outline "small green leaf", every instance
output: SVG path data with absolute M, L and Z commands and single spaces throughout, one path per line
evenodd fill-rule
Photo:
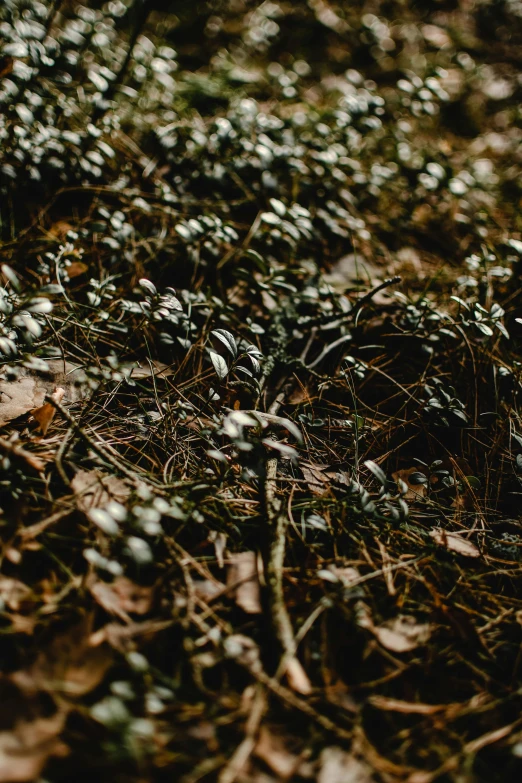
M 233 335 L 228 331 L 224 329 L 217 329 L 211 331 L 211 335 L 217 338 L 227 349 L 231 354 L 234 359 L 237 358 L 238 350 L 236 341 Z
M 371 460 L 364 461 L 364 464 L 377 479 L 383 487 L 387 485 L 387 478 L 385 473 L 376 463 Z
M 467 303 L 460 298 L 460 297 L 454 295 L 449 298 L 456 302 L 465 309 L 469 311 L 469 307 Z
M 426 485 L 428 482 L 427 477 L 423 473 L 419 472 L 413 472 L 408 478 L 410 484 L 417 485 Z
M 493 331 L 486 323 L 476 321 L 474 325 L 485 335 L 489 337 L 493 335 Z
M 143 278 L 138 281 L 140 286 L 148 295 L 155 296 L 157 295 L 157 290 L 153 283 L 149 280 L 145 278 Z
M 12 268 L 6 264 L 2 264 L 1 269 L 2 273 L 7 279 L 10 283 L 14 290 L 18 292 L 20 291 L 20 282 L 18 276 Z
M 227 364 L 223 357 L 222 357 L 217 353 L 213 351 L 210 351 L 210 357 L 216 373 L 220 380 L 223 380 L 228 374 L 229 369 Z

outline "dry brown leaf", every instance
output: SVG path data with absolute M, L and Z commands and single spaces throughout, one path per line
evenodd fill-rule
M 73 226 L 65 220 L 58 220 L 49 228 L 48 233 L 50 236 L 55 237 L 59 239 L 65 239 L 68 232 L 74 230 Z
M 62 387 L 67 402 L 74 402 L 84 397 L 87 389 L 85 373 L 81 367 L 72 363 L 57 360 L 47 360 L 48 370 L 35 372 L 22 368 L 19 377 L 13 380 L 0 379 L 0 427 L 4 426 L 13 420 L 43 406 L 45 402 L 45 394 L 51 394 L 58 387 Z
M 57 635 L 47 647 L 40 651 L 33 664 L 26 669 L 15 672 L 10 675 L 10 680 L 26 693 L 34 693 L 42 690 L 74 698 L 87 694 L 101 682 L 112 663 L 112 653 L 106 645 L 94 648 L 89 644 L 92 631 L 92 616 L 88 616 L 65 632 Z
M 66 272 L 69 279 L 73 279 L 83 274 L 88 271 L 88 265 L 83 262 L 79 261 L 72 261 L 66 268 Z
M 391 651 L 397 653 L 409 652 L 421 645 L 426 644 L 430 637 L 431 629 L 429 624 L 418 623 L 415 617 L 408 615 L 400 615 L 376 627 L 367 610 L 359 615 L 359 624 L 371 631 L 382 646 Z
M 31 720 L 19 720 L 10 731 L 0 731 L 0 783 L 26 783 L 38 779 L 47 761 L 51 756 L 64 755 L 67 749 L 59 739 L 59 735 L 63 729 L 67 715 L 67 708 L 61 707 L 52 717 L 42 717 Z
M 434 539 L 436 543 L 444 547 L 449 550 L 466 557 L 476 558 L 480 557 L 480 551 L 477 546 L 457 533 L 449 533 L 441 529 L 434 529 L 430 531 L 429 535 Z
M 418 467 L 411 467 L 413 468 L 399 470 L 392 474 L 394 481 L 398 483 L 401 481 L 405 483 L 407 487 L 407 491 L 404 495 L 404 500 L 412 502 L 425 497 L 427 493 L 427 488 L 425 484 L 414 484 L 410 482 L 410 476 L 416 473 L 420 473 Z
M 262 612 L 260 597 L 260 587 L 258 578 L 256 553 L 251 551 L 230 554 L 229 561 L 229 565 L 227 573 L 227 587 L 231 588 L 235 586 L 235 600 L 237 605 L 245 612 L 251 614 L 258 614 Z
M 32 416 L 37 421 L 44 436 L 45 436 L 50 425 L 54 417 L 56 410 L 51 403 L 46 403 L 42 406 L 33 410 L 32 411 Z M 50 397 L 56 402 L 60 404 L 65 394 L 65 390 L 61 387 L 57 387 Z
M 79 510 L 85 513 L 94 508 L 104 508 L 112 499 L 122 504 L 127 500 L 130 494 L 130 489 L 125 481 L 115 476 L 111 476 L 98 470 L 85 471 L 80 469 L 71 480 L 71 487 L 75 494 L 76 503 Z
M 350 753 L 345 751 L 338 747 L 330 747 L 323 750 L 320 757 L 320 769 L 317 779 L 317 783 L 371 783 L 373 779 L 371 768 L 364 762 L 358 759 Z
M 319 495 L 323 495 L 328 489 L 331 480 L 322 471 L 327 467 L 325 466 L 308 462 L 308 463 L 300 462 L 300 468 L 310 491 L 314 494 Z
M 305 401 L 311 401 L 311 393 L 307 386 L 303 386 L 300 381 L 298 385 L 291 393 L 288 399 L 289 404 L 296 405 L 303 403 Z
M 108 612 L 116 615 L 125 621 L 130 622 L 129 614 L 146 615 L 151 609 L 154 598 L 155 586 L 145 586 L 137 585 L 125 576 L 120 576 L 115 578 L 113 582 L 94 581 L 89 588 L 91 593 L 97 602 Z
M 281 737 L 272 733 L 268 728 L 262 726 L 259 735 L 258 741 L 254 750 L 254 755 L 261 759 L 277 776 L 283 780 L 289 780 L 295 773 L 300 764 L 300 757 L 294 755 L 287 750 Z
M 39 386 L 35 378 L 31 377 L 22 377 L 12 381 L 0 380 L 0 427 L 4 426 L 12 420 L 28 413 L 33 409 L 41 406 L 44 402 L 44 398 L 47 390 Z

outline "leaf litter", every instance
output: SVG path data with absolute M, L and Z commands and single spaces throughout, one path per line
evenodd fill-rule
M 75 402 L 84 397 L 87 392 L 85 372 L 80 366 L 70 362 L 63 362 L 59 360 L 47 360 L 44 364 L 47 368 L 36 371 L 27 370 L 23 368 L 16 379 L 0 379 L 0 427 L 4 427 L 12 421 L 31 412 L 35 412 L 45 420 L 49 419 L 51 412 L 45 401 L 46 394 L 57 394 L 57 389 L 62 390 L 58 393 L 59 401 L 65 397 L 68 402 Z
M 519 172 L 514 51 L 521 43 L 514 3 L 449 4 L 428 11 L 408 2 L 399 9 L 369 4 L 221 4 L 219 10 L 188 5 L 181 14 L 118 3 L 51 3 L 14 0 L 0 6 L 0 255 L 0 387 L 1 673 L 0 780 L 156 780 L 268 783 L 271 779 L 366 782 L 491 780 L 520 778 L 520 601 L 522 429 L 519 402 L 521 225 L 516 209 Z M 457 33 L 474 30 L 472 46 Z

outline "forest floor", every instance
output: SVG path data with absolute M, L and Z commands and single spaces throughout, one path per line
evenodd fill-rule
M 0 16 L 0 783 L 62 782 L 299 783 L 506 783 L 522 776 L 522 413 L 522 286 L 521 4 L 515 0 L 303 2 L 230 0 L 145 4 L 157 9 L 140 18 L 140 3 L 4 0 Z

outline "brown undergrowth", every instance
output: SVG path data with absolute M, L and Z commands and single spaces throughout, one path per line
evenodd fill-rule
M 1 13 L 6 42 L 0 72 L 4 105 L 2 167 L 0 450 L 1 563 L 0 574 L 0 781 L 161 781 L 243 783 L 296 780 L 338 783 L 518 780 L 522 768 L 521 547 L 522 425 L 520 419 L 519 260 L 522 250 L 517 214 L 520 136 L 507 21 L 489 31 L 487 2 L 471 9 L 409 7 L 378 9 L 368 4 L 220 4 L 219 15 L 205 4 L 153 11 L 132 50 L 132 3 L 51 5 L 13 2 Z

